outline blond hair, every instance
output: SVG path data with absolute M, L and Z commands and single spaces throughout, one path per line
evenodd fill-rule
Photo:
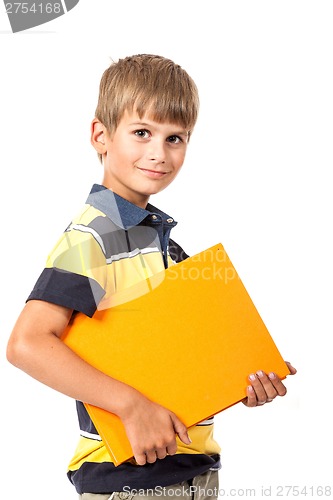
M 138 55 L 130 56 L 112 63 L 105 71 L 102 76 L 99 89 L 99 96 L 95 116 L 106 128 L 110 136 L 114 133 L 125 111 L 137 113 L 141 119 L 146 113 L 154 120 L 161 123 L 166 122 L 178 124 L 186 128 L 189 137 L 197 120 L 199 105 L 199 100 L 197 87 L 192 79 L 182 67 L 171 60 L 157 55 L 140 54 Z M 102 161 L 100 153 L 98 158 Z

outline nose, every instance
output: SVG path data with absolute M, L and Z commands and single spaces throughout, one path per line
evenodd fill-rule
M 149 144 L 148 157 L 149 161 L 157 163 L 165 163 L 166 159 L 166 155 L 165 146 L 164 142 L 154 141 Z

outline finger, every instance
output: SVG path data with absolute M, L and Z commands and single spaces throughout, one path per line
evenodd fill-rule
M 245 406 L 249 407 L 253 407 L 257 406 L 257 398 L 254 390 L 252 386 L 250 385 L 246 388 L 247 398 L 242 401 Z
M 272 384 L 276 390 L 278 395 L 281 396 L 285 396 L 287 392 L 287 389 L 284 385 L 280 379 L 275 373 L 272 372 L 268 374 L 268 378 L 269 378 Z
M 189 444 L 192 442 L 188 434 L 186 426 L 178 419 L 175 414 L 170 414 L 175 432 L 178 436 L 181 441 L 185 444 Z
M 297 373 L 297 372 L 296 368 L 293 367 L 290 362 L 286 361 L 284 362 L 286 363 L 291 375 L 293 375 Z
M 148 450 L 150 451 L 146 451 L 145 456 L 146 454 L 146 459 L 147 463 L 155 463 L 157 459 L 157 455 L 155 450 Z
M 171 444 L 167 446 L 166 450 L 168 455 L 175 455 L 177 451 L 177 444 L 175 439 L 174 443 L 171 443 Z
M 167 456 L 167 452 L 166 448 L 160 448 L 156 450 L 156 454 L 158 459 L 163 459 Z
M 137 464 L 141 466 L 145 465 L 147 461 L 147 458 L 145 453 L 134 453 L 134 457 L 136 461 Z
M 265 392 L 263 399 L 259 400 L 263 403 L 267 402 L 271 402 L 277 395 L 278 394 L 276 389 L 269 377 L 261 370 L 260 369 L 257 373 L 259 380 L 262 385 Z
M 267 399 L 267 395 L 265 390 L 259 378 L 256 374 L 250 374 L 249 379 L 250 383 L 254 390 L 256 398 L 257 405 L 261 405 L 265 403 Z

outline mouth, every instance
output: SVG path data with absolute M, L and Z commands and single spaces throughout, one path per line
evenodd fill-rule
M 137 167 L 139 171 L 140 171 L 146 176 L 150 178 L 157 179 L 163 178 L 163 177 L 169 173 L 170 172 L 164 171 L 160 171 L 148 169 Z

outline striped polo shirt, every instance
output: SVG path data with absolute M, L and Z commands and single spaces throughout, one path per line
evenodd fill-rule
M 188 257 L 179 245 L 170 239 L 170 231 L 177 224 L 174 219 L 150 204 L 144 209 L 133 204 L 103 186 L 95 184 L 92 189 L 82 210 L 70 223 L 48 257 L 45 267 L 28 299 L 44 300 L 81 312 L 91 317 L 97 309 L 104 309 L 115 303 L 114 298 L 124 302 L 126 295 L 126 290 Z M 68 476 L 78 493 L 110 493 L 114 491 L 122 491 L 125 487 L 133 489 L 143 489 L 166 486 L 190 479 L 210 469 L 218 469 L 220 448 L 213 437 L 213 418 L 192 427 L 188 430 L 192 443 L 186 446 L 177 438 L 178 449 L 177 454 L 144 466 L 138 466 L 133 459 L 115 467 L 82 402 L 76 402 L 80 431 L 78 444 L 68 468 Z

